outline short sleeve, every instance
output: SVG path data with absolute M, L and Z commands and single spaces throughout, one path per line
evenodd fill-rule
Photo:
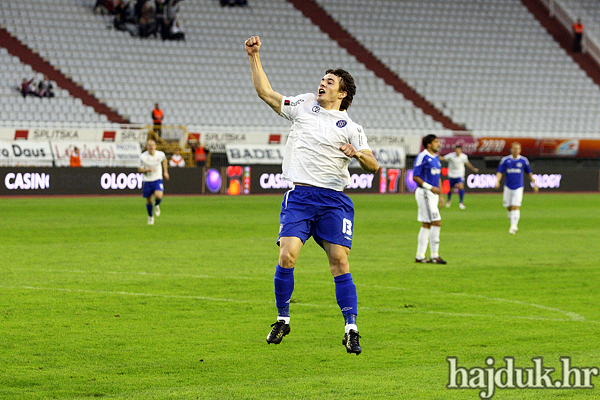
M 367 139 L 366 135 L 362 126 L 355 124 L 351 132 L 351 136 L 349 138 L 350 143 L 354 146 L 357 151 L 366 150 L 370 150 Z
M 497 172 L 502 173 L 504 173 L 506 168 L 505 160 L 503 159 L 500 163 L 498 167 Z
M 524 158 L 524 169 L 525 173 L 530 174 L 532 172 L 530 166 L 529 162 L 527 158 Z
M 291 121 L 295 120 L 297 118 L 300 105 L 307 101 L 310 94 L 303 94 L 292 97 L 286 96 L 282 97 L 280 116 L 287 119 Z

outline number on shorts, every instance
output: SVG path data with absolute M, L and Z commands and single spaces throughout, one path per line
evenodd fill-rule
M 345 218 L 343 220 L 343 227 L 342 232 L 347 235 L 350 236 L 352 235 L 352 221 L 349 220 Z

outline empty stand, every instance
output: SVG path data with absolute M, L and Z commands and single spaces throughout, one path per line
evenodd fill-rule
M 220 7 L 217 0 L 183 1 L 179 13 L 187 41 L 177 42 L 138 38 L 111 28 L 109 19 L 92 13 L 92 1 L 72 0 L 3 0 L 0 4 L 0 24 L 6 29 L 101 101 L 135 123 L 151 123 L 150 111 L 157 100 L 165 112 L 164 123 L 220 127 L 288 127 L 290 123 L 276 115 L 258 99 L 253 88 L 243 42 L 250 35 L 259 34 L 263 42 L 261 59 L 274 89 L 286 95 L 314 92 L 325 70 L 331 67 L 344 67 L 357 79 L 358 92 L 348 114 L 367 129 L 387 130 L 410 129 L 443 132 L 442 126 L 375 75 L 368 67 L 359 63 L 286 1 L 253 0 L 248 7 Z M 519 132 L 534 136 L 546 134 L 597 137 L 600 132 L 600 90 L 547 33 L 519 0 L 403 0 L 316 0 L 320 5 L 379 59 L 444 114 L 476 133 L 488 131 Z M 65 97 L 61 110 L 66 120 L 98 122 L 102 117 L 84 109 L 66 94 L 57 90 L 58 100 Z M 42 118 L 48 113 L 55 119 L 57 111 L 43 110 L 34 117 L 28 100 L 21 102 L 17 92 L 8 90 L 15 102 L 10 102 L 11 118 Z M 564 0 L 578 5 L 595 20 L 592 0 Z M 26 70 L 10 76 L 10 84 L 17 86 Z M 584 17 L 587 27 L 594 28 Z
M 249 7 L 221 8 L 218 1 L 211 0 L 182 2 L 179 14 L 186 36 L 186 42 L 170 42 L 152 38 L 145 40 L 108 28 L 106 18 L 92 14 L 90 3 L 73 0 L 57 0 L 50 3 L 37 0 L 6 0 L 0 4 L 2 24 L 13 34 L 106 104 L 134 123 L 150 123 L 150 112 L 155 102 L 159 102 L 165 113 L 164 123 L 211 126 L 259 126 L 288 127 L 289 122 L 277 116 L 257 97 L 253 87 L 243 43 L 252 34 L 259 34 L 263 41 L 262 61 L 274 89 L 286 95 L 315 92 L 325 69 L 340 66 L 350 71 L 357 81 L 358 91 L 348 115 L 368 129 L 395 129 L 399 128 L 441 130 L 442 126 L 413 105 L 338 46 L 291 5 L 284 1 L 254 0 Z M 54 19 L 47 15 L 61 16 Z
M 600 90 L 547 33 L 518 0 L 457 0 L 442 2 L 434 0 L 411 0 L 399 2 L 392 0 L 318 0 L 319 4 L 380 59 L 439 109 L 456 121 L 475 131 L 517 131 L 537 135 L 547 132 L 597 137 L 600 130 L 600 117 L 592 111 L 600 108 Z
M 18 58 L 8 54 L 5 48 L 0 48 L 0 82 L 0 121 L 16 121 L 49 122 L 53 123 L 76 122 L 91 126 L 100 124 L 105 126 L 108 121 L 106 116 L 97 114 L 93 108 L 83 105 L 81 99 L 72 97 L 66 90 L 58 88 L 56 82 L 52 82 L 55 94 L 55 98 L 39 98 L 31 96 L 24 98 L 17 89 L 23 78 L 29 79 L 34 78 L 34 84 L 43 79 L 43 74 L 34 72 L 31 67 L 20 62 Z

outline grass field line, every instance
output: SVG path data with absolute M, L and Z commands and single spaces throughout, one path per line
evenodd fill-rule
M 516 300 L 492 297 L 482 295 L 463 293 L 456 293 L 430 290 L 405 288 L 401 287 L 373 285 L 356 285 L 360 287 L 366 287 L 390 290 L 415 291 L 452 296 L 460 296 L 474 298 L 478 298 L 490 301 L 503 302 L 517 304 L 542 309 L 559 313 L 565 315 L 574 321 L 583 321 L 586 319 L 582 315 L 552 307 Z M 96 270 L 81 270 L 41 269 L 35 269 L 36 271 L 47 272 L 70 273 L 86 274 L 91 273 L 118 275 L 164 276 L 204 279 L 222 279 L 222 277 L 217 277 L 209 275 L 195 274 L 183 274 L 157 273 L 141 271 L 118 271 Z M 272 281 L 272 278 L 245 277 L 237 276 L 229 276 L 228 279 L 257 280 Z M 331 285 L 331 282 L 315 282 L 313 283 Z M 198 299 L 211 300 L 217 301 L 219 299 L 203 298 L 199 297 Z M 19 270 L 33 270 L 31 269 L 19 268 Z M 222 301 L 236 301 L 231 299 L 226 299 Z M 480 316 L 473 313 L 472 316 Z M 459 316 L 463 314 L 455 314 Z M 438 313 L 433 311 L 431 313 Z
M 48 291 L 55 291 L 71 293 L 84 293 L 129 296 L 151 297 L 162 298 L 187 299 L 209 301 L 217 301 L 221 302 L 272 305 L 272 302 L 255 301 L 190 295 L 158 294 L 115 291 L 108 291 L 84 289 L 76 289 L 28 286 L 16 286 L 0 285 L 0 288 L 9 289 L 43 290 Z M 428 310 L 416 310 L 408 308 L 396 309 L 398 308 L 381 308 L 361 307 L 359 308 L 364 311 L 408 313 L 432 314 L 456 317 L 483 318 L 510 319 L 521 319 L 560 322 L 584 322 L 596 324 L 600 324 L 600 321 L 595 321 L 587 320 L 580 316 L 576 319 L 572 318 L 566 319 L 552 318 L 533 316 L 505 315 L 484 314 L 456 313 Z M 334 304 L 294 303 L 294 306 L 314 307 L 323 308 L 337 308 L 338 306 Z M 503 299 L 494 299 L 509 302 L 515 302 L 519 304 L 538 306 L 528 303 Z M 564 311 L 543 306 L 539 306 L 541 308 L 564 312 Z M 451 294 L 453 293 L 434 292 L 444 294 Z M 486 298 L 484 296 L 471 295 L 473 296 Z
M 382 286 L 372 286 L 379 288 L 393 290 L 391 289 L 406 291 L 422 291 L 430 293 L 453 296 L 458 296 L 483 299 L 491 301 L 504 302 L 522 305 L 546 310 L 560 313 L 567 316 L 574 321 L 583 321 L 586 319 L 581 315 L 573 312 L 565 311 L 560 309 L 523 301 L 500 298 L 474 294 L 446 292 L 441 291 L 413 289 L 396 287 Z

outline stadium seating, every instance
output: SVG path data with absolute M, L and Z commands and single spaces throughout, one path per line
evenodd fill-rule
M 473 131 L 515 131 L 536 134 L 543 132 L 597 137 L 600 130 L 600 117 L 593 111 L 600 107 L 600 90 L 559 46 L 518 0 L 455 0 L 447 2 L 424 0 L 402 2 L 402 12 L 398 12 L 398 2 L 391 0 L 379 0 L 369 3 L 370 19 L 361 18 L 366 2 L 341 0 L 317 0 L 325 9 L 379 58 L 444 113 Z
M 186 33 L 187 42 L 167 42 L 152 38 L 145 40 L 108 28 L 105 18 L 92 14 L 90 3 L 72 0 L 57 0 L 51 3 L 34 0 L 8 0 L 1 3 L 2 21 L 8 30 L 109 106 L 134 123 L 149 123 L 151 110 L 155 101 L 159 101 L 165 113 L 164 123 L 208 126 L 237 125 L 288 127 L 289 123 L 276 115 L 258 99 L 253 88 L 243 42 L 250 35 L 259 33 L 264 41 L 263 64 L 275 89 L 286 95 L 294 95 L 315 90 L 326 68 L 342 66 L 351 71 L 357 80 L 358 92 L 350 114 L 353 119 L 371 129 L 384 128 L 442 129 L 442 126 L 388 86 L 372 72 L 349 55 L 287 2 L 253 1 L 251 7 L 222 8 L 216 0 L 182 2 L 179 15 Z M 59 15 L 54 20 L 47 15 Z
M 356 60 L 286 1 L 253 0 L 248 7 L 220 7 L 217 0 L 183 1 L 179 14 L 187 38 L 186 42 L 173 42 L 152 38 L 144 40 L 113 29 L 106 18 L 92 13 L 90 1 L 72 0 L 5 0 L 0 3 L 0 21 L 5 28 L 106 104 L 134 123 L 150 123 L 150 111 L 157 100 L 165 112 L 164 123 L 204 126 L 288 127 L 289 123 L 276 115 L 256 98 L 242 41 L 251 34 L 259 34 L 263 41 L 262 62 L 275 90 L 290 95 L 314 91 L 325 69 L 340 66 L 351 71 L 357 81 L 358 91 L 349 115 L 368 129 L 386 130 L 411 129 L 442 131 L 442 127 Z M 523 132 L 531 136 L 542 135 L 598 137 L 600 130 L 600 90 L 547 33 L 518 0 L 457 0 L 442 2 L 435 0 L 316 0 L 324 9 L 376 56 L 443 113 L 475 133 L 488 131 Z M 18 103 L 18 116 L 29 112 Z M 71 118 L 86 118 L 83 112 Z
M 0 82 L 0 121 L 7 123 L 11 121 L 48 122 L 52 123 L 59 122 L 76 122 L 83 126 L 105 125 L 108 121 L 106 116 L 97 114 L 93 108 L 83 105 L 81 99 L 73 97 L 65 90 L 58 88 L 56 82 L 52 82 L 55 94 L 55 98 L 39 98 L 31 96 L 24 98 L 17 89 L 23 78 L 30 79 L 34 78 L 34 84 L 43 79 L 43 74 L 34 72 L 31 67 L 20 62 L 18 58 L 8 54 L 5 48 L 0 48 Z

